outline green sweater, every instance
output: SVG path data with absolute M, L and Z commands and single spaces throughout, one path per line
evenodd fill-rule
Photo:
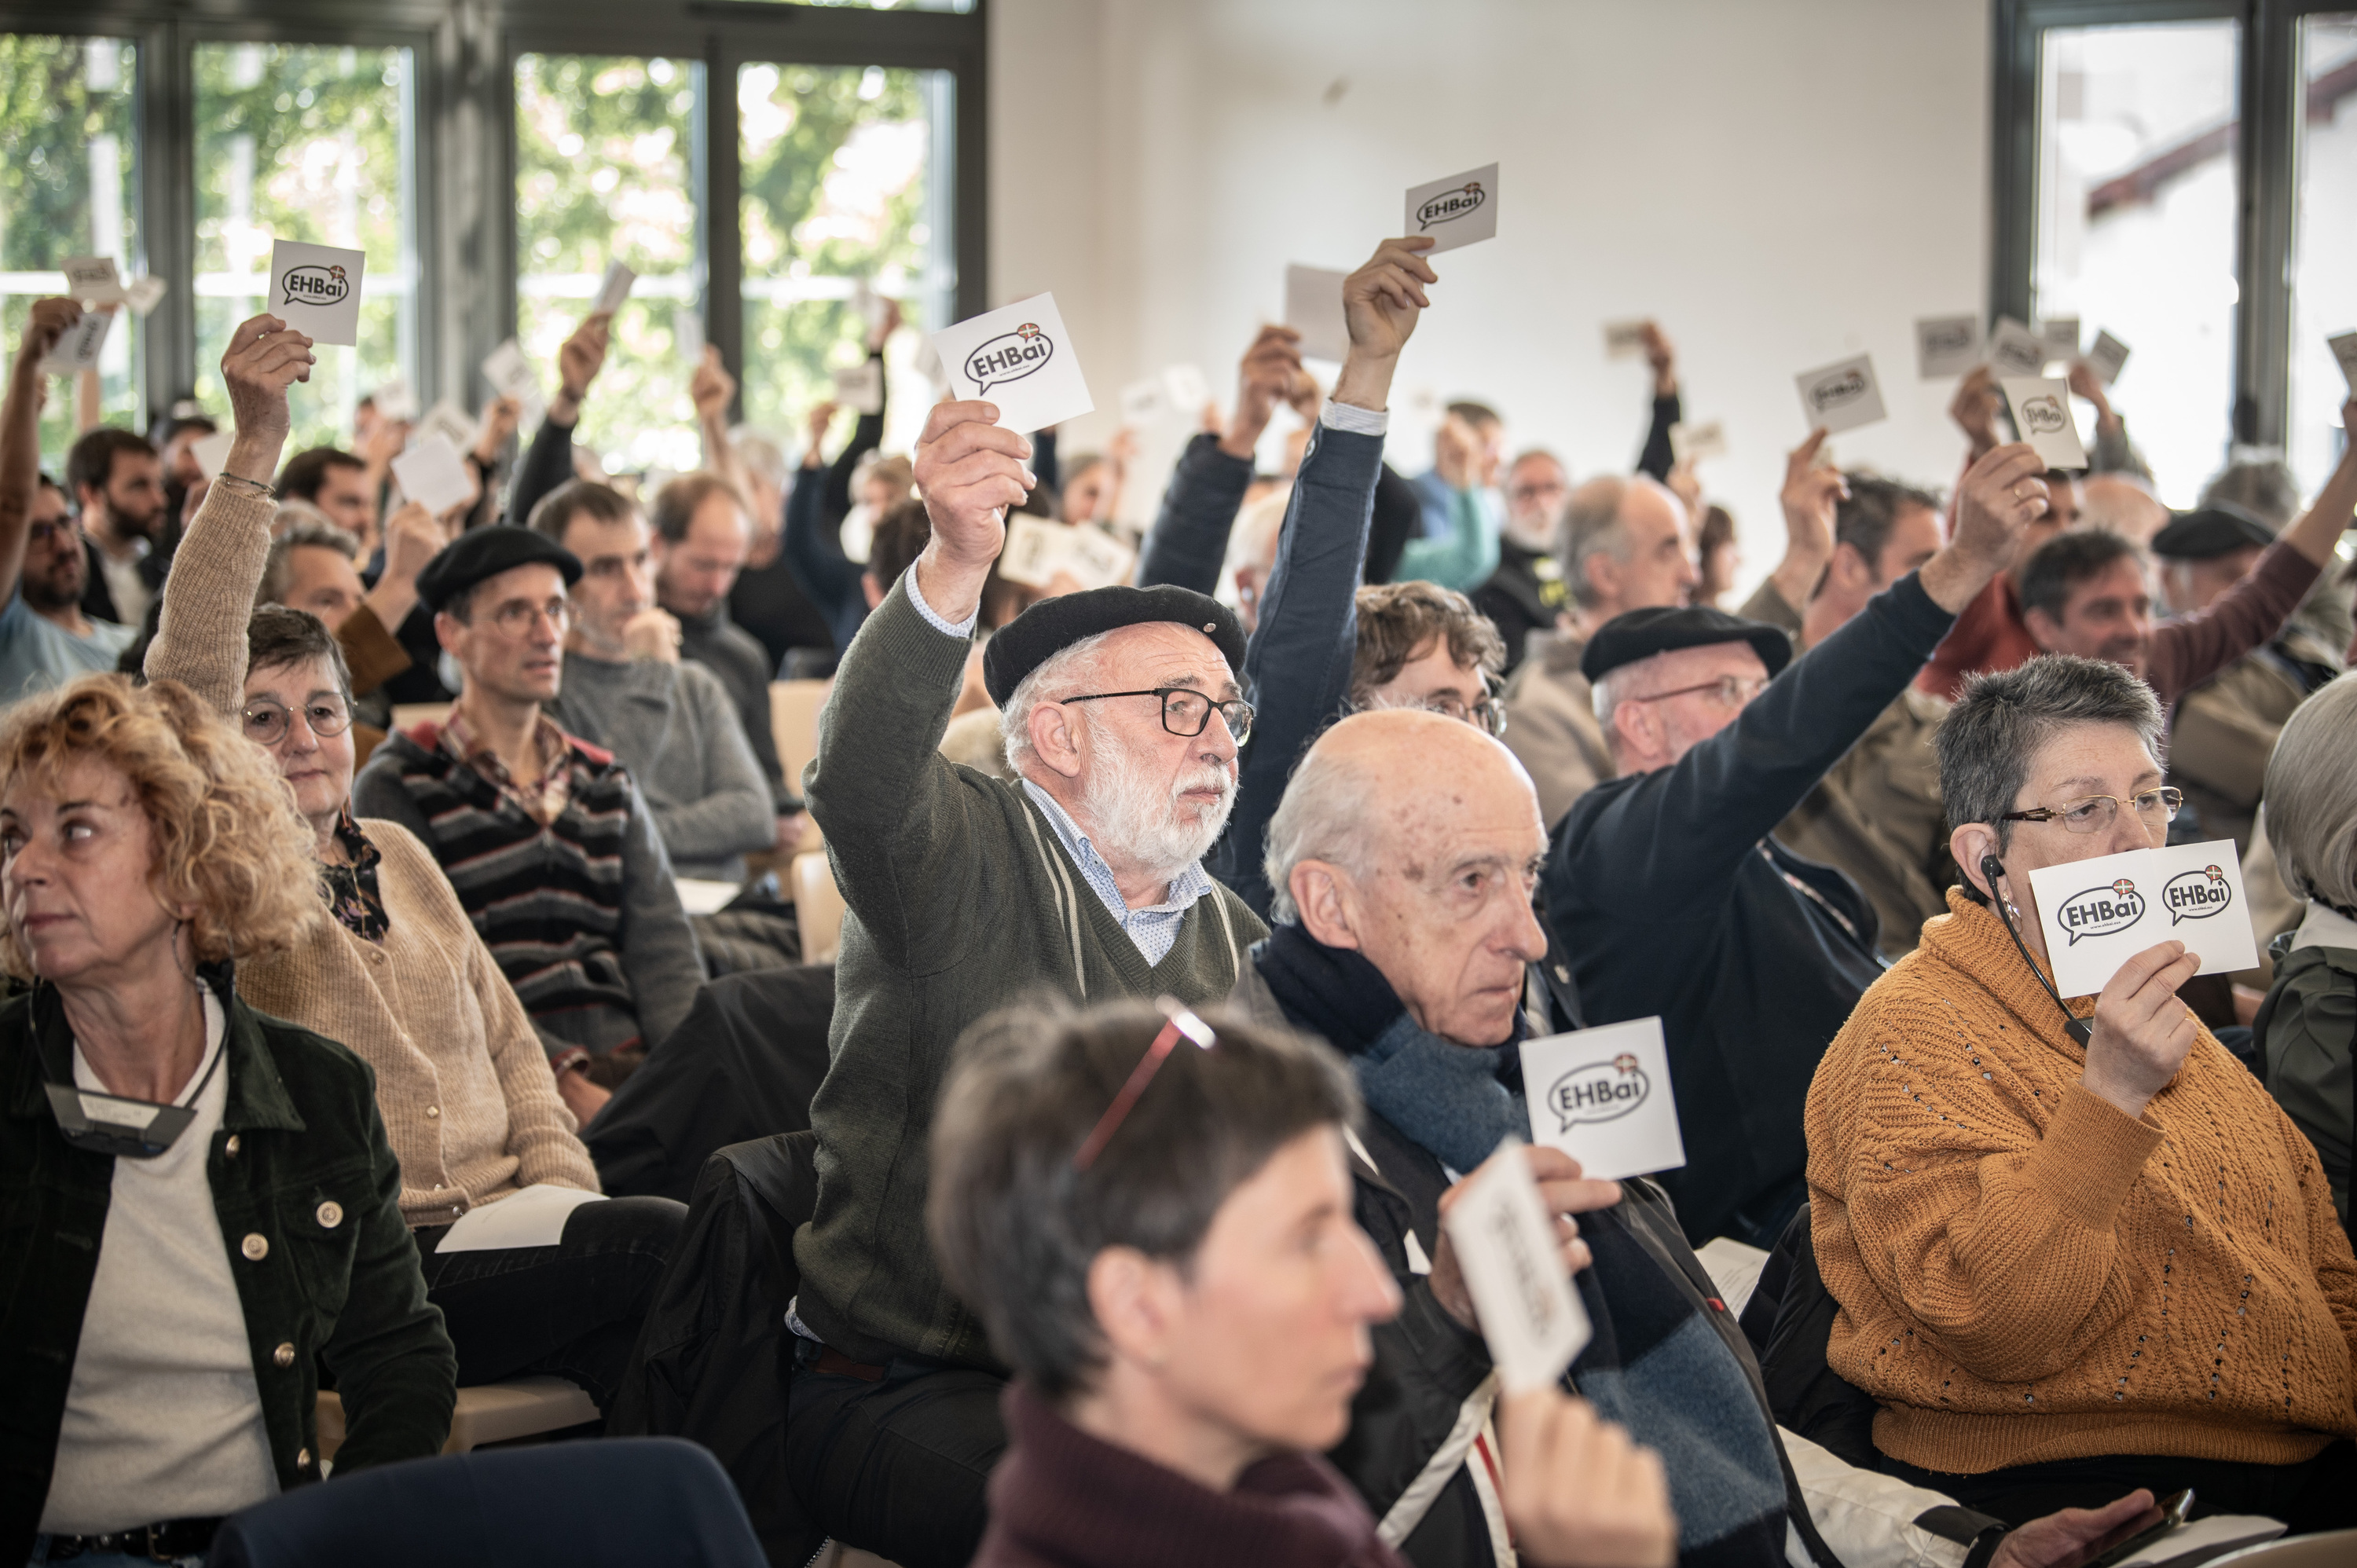
M 866 622 L 842 660 L 803 785 L 846 904 L 830 1036 L 831 1067 L 812 1103 L 820 1189 L 814 1219 L 796 1235 L 800 1318 L 831 1346 L 857 1360 L 880 1364 L 905 1354 L 996 1369 L 982 1325 L 952 1294 L 933 1260 L 925 1227 L 931 1113 L 955 1041 L 970 1024 L 998 1007 L 1044 995 L 1087 1003 L 1168 994 L 1195 1005 L 1225 997 L 1242 973 L 1244 949 L 1266 933 L 1261 920 L 1222 886 L 1189 909 L 1168 955 L 1152 966 L 1088 886 L 1022 788 L 947 761 L 937 752 L 962 684 L 969 643 L 934 630 L 908 599 L 904 576 Z

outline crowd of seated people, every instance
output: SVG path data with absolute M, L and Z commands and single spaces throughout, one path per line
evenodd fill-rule
M 467 502 L 433 514 L 390 478 L 409 427 L 367 403 L 349 443 L 285 455 L 314 342 L 267 313 L 237 327 L 220 366 L 226 416 L 81 434 L 56 484 L 40 472 L 41 363 L 81 307 L 33 306 L 0 411 L 0 1353 L 12 1368 L 0 1476 L 0 1560 L 202 1559 L 220 1520 L 294 1487 L 439 1450 L 462 1389 L 543 1375 L 625 1409 L 662 1301 L 790 1283 L 761 1308 L 783 1375 L 716 1390 L 678 1420 L 772 1433 L 768 1486 L 819 1535 L 906 1567 L 1145 1562 L 2062 1568 L 2151 1521 L 2160 1494 L 2309 1531 L 2357 1527 L 2357 1262 L 2348 1238 L 2357 950 L 2357 693 L 2344 616 L 2357 454 L 2307 500 L 2248 463 L 2170 514 L 2099 377 L 2072 367 L 2096 435 L 2085 475 L 2010 441 L 1986 368 L 1957 388 L 1964 451 L 1948 491 L 1822 461 L 1823 430 L 1787 455 L 1781 556 L 1734 615 L 1733 525 L 1672 448 L 1684 402 L 1669 338 L 1646 325 L 1652 423 L 1631 471 L 1579 475 L 1479 399 L 1449 402 L 1420 478 L 1387 462 L 1397 371 L 1448 285 L 1416 238 L 1387 240 L 1341 285 L 1349 352 L 1320 387 L 1289 328 L 1264 327 L 1168 475 L 1126 583 L 1016 585 L 996 570 L 1013 513 L 1119 532 L 1138 442 L 1074 456 L 977 401 L 934 403 L 909 453 L 886 452 L 884 413 L 811 409 L 801 450 L 728 423 L 737 381 L 709 350 L 690 382 L 705 467 L 656 483 L 605 477 L 578 429 L 612 340 L 602 313 L 565 338 L 542 424 L 487 407 Z M 805 1126 L 738 1126 L 800 1141 L 811 1178 L 768 1273 L 718 1272 L 707 1208 L 609 1188 L 590 1152 L 609 1102 L 712 1049 L 687 1020 L 740 963 L 682 903 L 682 879 L 760 887 L 815 832 L 841 904 L 826 1037 L 770 1043 L 816 1058 Z M 2058 995 L 2030 873 L 2121 851 L 2215 838 L 2283 886 L 2258 968 L 2201 989 L 2198 935 L 2162 941 L 2088 996 Z M 1658 1017 L 1685 1163 L 1610 1182 L 1530 1136 L 1525 1039 Z M 1555 1386 L 1507 1393 L 1446 1214 L 1498 1162 L 1527 1168 L 1594 1336 Z M 1721 1279 L 1730 1246 L 1787 1271 L 1757 1322 Z M 780 730 L 773 682 L 828 677 L 813 736 Z M 330 1474 L 321 1391 L 344 1404 Z M 498 1214 L 555 1217 L 479 1242 Z M 899 307 L 865 341 L 881 369 Z M 765 963 L 801 959 L 791 919 Z

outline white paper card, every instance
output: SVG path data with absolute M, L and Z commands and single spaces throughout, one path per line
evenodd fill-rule
M 221 472 L 235 439 L 235 432 L 230 429 L 224 429 L 190 444 L 189 451 L 207 480 L 217 478 Z
M 2085 355 L 2086 361 L 2104 384 L 2109 385 L 2115 382 L 2131 351 L 2128 346 L 2106 330 L 2099 330 L 2096 339 Z
M 1875 423 L 1887 416 L 1869 355 L 1860 354 L 1801 374 L 1796 380 L 1807 425 L 1838 432 Z
M 355 346 L 365 263 L 365 252 L 281 240 L 274 242 L 268 308 L 294 329 L 310 336 L 317 343 Z
M 1586 1175 L 1598 1179 L 1616 1179 L 1681 1167 L 1685 1160 L 1660 1018 L 1650 1017 L 1523 1042 L 1521 1050 L 1534 1141 L 1563 1150 L 1580 1162 Z
M 1673 425 L 1669 433 L 1674 460 L 1679 463 L 1696 461 L 1724 454 L 1727 446 L 1722 423 L 1713 421 L 1700 424 L 1680 423 Z
M 2078 316 L 2050 317 L 2041 323 L 2040 334 L 2050 360 L 2068 360 L 2078 357 L 2082 333 L 2082 323 Z
M 610 315 L 619 309 L 629 297 L 637 276 L 634 271 L 619 261 L 610 261 L 603 276 L 598 292 L 590 307 L 590 315 L 605 314 Z
M 75 257 L 67 259 L 61 269 L 66 279 L 66 295 L 86 305 L 118 303 L 125 298 L 114 259 L 108 257 Z
M 436 435 L 457 451 L 463 453 L 473 447 L 480 433 L 479 425 L 450 399 L 446 397 L 439 400 L 413 425 L 412 441 L 416 442 Z
M 1919 359 L 1919 377 L 1923 380 L 1943 380 L 1963 375 L 1981 362 L 1983 353 L 1979 317 L 1970 314 L 1918 319 L 1915 323 Z
M 1497 226 L 1499 164 L 1494 163 L 1413 188 L 1405 194 L 1405 234 L 1428 236 L 1437 242 L 1426 254 L 1434 254 L 1495 238 Z
M 986 399 L 999 406 L 999 425 L 1024 433 L 1042 429 L 1093 411 L 1094 404 L 1051 294 L 1043 294 L 959 323 L 934 335 L 934 342 L 948 376 L 952 395 L 958 399 Z
M 1007 538 L 999 561 L 1000 576 L 1030 587 L 1048 588 L 1060 576 L 1069 578 L 1083 590 L 1125 583 L 1136 555 L 1129 547 L 1096 527 L 1065 525 L 1018 512 L 1009 519 Z
M 167 294 L 167 285 L 163 279 L 149 275 L 134 280 L 124 286 L 123 297 L 135 316 L 144 317 L 152 313 Z
M 46 373 L 70 374 L 95 369 L 114 318 L 113 312 L 98 309 L 85 310 L 75 325 L 65 331 L 40 367 Z
M 504 341 L 483 360 L 480 368 L 487 381 L 500 395 L 528 402 L 538 395 L 537 378 L 527 362 L 517 339 L 511 338 Z
M 675 348 L 682 361 L 692 368 L 701 363 L 705 341 L 703 319 L 697 308 L 683 305 L 674 310 L 673 317 L 673 332 Z
M 1210 399 L 1209 382 L 1200 369 L 1190 362 L 1167 367 L 1161 374 L 1172 409 L 1181 416 L 1191 417 L 1200 413 Z
M 1563 1263 L 1551 1223 L 1519 1143 L 1509 1137 L 1464 1187 L 1442 1218 L 1504 1389 L 1514 1393 L 1554 1385 L 1592 1337 L 1592 1327 Z
M 1139 380 L 1124 387 L 1120 395 L 1122 423 L 1126 426 L 1142 427 L 1158 423 L 1169 411 L 1168 390 L 1162 377 L 1157 376 Z
M 373 406 L 380 416 L 396 423 L 408 423 L 417 416 L 419 406 L 414 393 L 405 378 L 395 376 L 380 384 L 372 394 Z
M 1988 347 L 1988 359 L 2001 376 L 2035 377 L 2042 373 L 2049 355 L 2045 342 L 2015 317 L 2000 316 L 1992 332 Z
M 438 516 L 472 499 L 475 493 L 457 448 L 443 435 L 437 434 L 410 440 L 402 453 L 392 459 L 391 469 L 404 497 L 416 501 Z
M 2357 392 L 2357 330 L 2329 338 L 2328 345 L 2335 357 L 2353 394 Z
M 832 375 L 835 401 L 864 415 L 879 413 L 883 409 L 885 393 L 884 369 L 881 362 L 871 358 L 854 367 L 834 371 Z
M 673 882 L 684 912 L 691 916 L 709 915 L 720 912 L 744 890 L 739 885 L 725 881 L 675 876 Z
M 2255 967 L 2257 952 L 2239 860 L 2231 839 L 2119 854 L 2032 870 L 2029 875 L 2059 993 L 2066 997 L 2095 995 L 2127 960 L 2166 940 L 2179 940 L 2203 959 L 2199 973 L 2233 972 Z
M 1348 356 L 1349 338 L 1342 295 L 1348 274 L 1296 264 L 1286 267 L 1284 324 L 1299 333 L 1298 349 L 1304 358 L 1340 363 Z
M 450 1227 L 436 1249 L 438 1253 L 557 1245 L 561 1240 L 571 1212 L 587 1203 L 608 1200 L 600 1194 L 536 1183 L 490 1204 L 474 1208 Z
M 1644 330 L 1648 323 L 1641 318 L 1607 322 L 1603 328 L 1608 359 L 1644 358 L 1648 348 Z
M 2049 468 L 2084 469 L 2089 464 L 2072 413 L 2067 382 L 2060 379 L 2007 379 L 2000 381 L 2020 438 L 2029 443 Z

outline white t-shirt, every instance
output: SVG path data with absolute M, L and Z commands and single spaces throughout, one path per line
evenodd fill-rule
M 194 1103 L 195 1120 L 167 1152 L 154 1159 L 116 1158 L 102 1243 L 76 1356 L 40 1531 L 78 1535 L 105 1533 L 167 1520 L 222 1516 L 274 1496 L 280 1490 L 259 1394 L 245 1321 L 207 1176 L 208 1155 L 223 1117 L 229 1088 L 227 1067 L 204 1076 L 224 1043 L 226 1019 L 217 996 L 206 991 L 207 1056 L 184 1094 L 204 1085 Z M 76 1045 L 73 1073 L 80 1088 L 105 1091 Z

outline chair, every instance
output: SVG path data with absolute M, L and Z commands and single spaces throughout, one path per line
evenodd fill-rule
M 831 690 L 832 680 L 789 680 L 773 682 L 770 690 L 773 735 L 785 779 L 798 789 L 802 769 L 816 756 L 816 721 Z
M 845 905 L 826 854 L 821 852 L 796 854 L 791 869 L 792 882 L 791 890 L 805 963 L 834 963 L 839 955 L 842 924 Z
M 478 1447 L 549 1433 L 600 1420 L 599 1412 L 587 1392 L 570 1381 L 557 1377 L 533 1377 L 458 1389 L 445 1455 L 465 1454 Z M 331 1391 L 320 1392 L 317 1409 L 317 1440 L 322 1461 L 332 1460 L 346 1436 L 345 1412 L 339 1394 Z
M 344 1568 L 639 1568 L 655 1563 L 689 1568 L 768 1568 L 742 1503 L 716 1458 L 692 1443 L 648 1437 L 458 1455 L 385 1466 L 290 1492 L 232 1516 L 222 1524 L 208 1560 L 213 1568 L 309 1568 L 323 1563 Z
M 447 718 L 453 705 L 449 703 L 394 704 L 392 710 L 392 725 L 395 731 L 405 732 L 423 722 L 431 722 L 438 725 Z
M 1839 1305 L 1819 1275 L 1812 1239 L 1810 1205 L 1803 1204 L 1762 1268 L 1740 1325 L 1755 1347 L 1772 1412 L 1779 1424 L 1813 1442 L 1854 1466 L 1873 1471 L 1880 1466 L 1872 1437 L 1872 1423 L 1879 1407 L 1874 1398 L 1844 1379 L 1826 1363 L 1826 1348 Z

